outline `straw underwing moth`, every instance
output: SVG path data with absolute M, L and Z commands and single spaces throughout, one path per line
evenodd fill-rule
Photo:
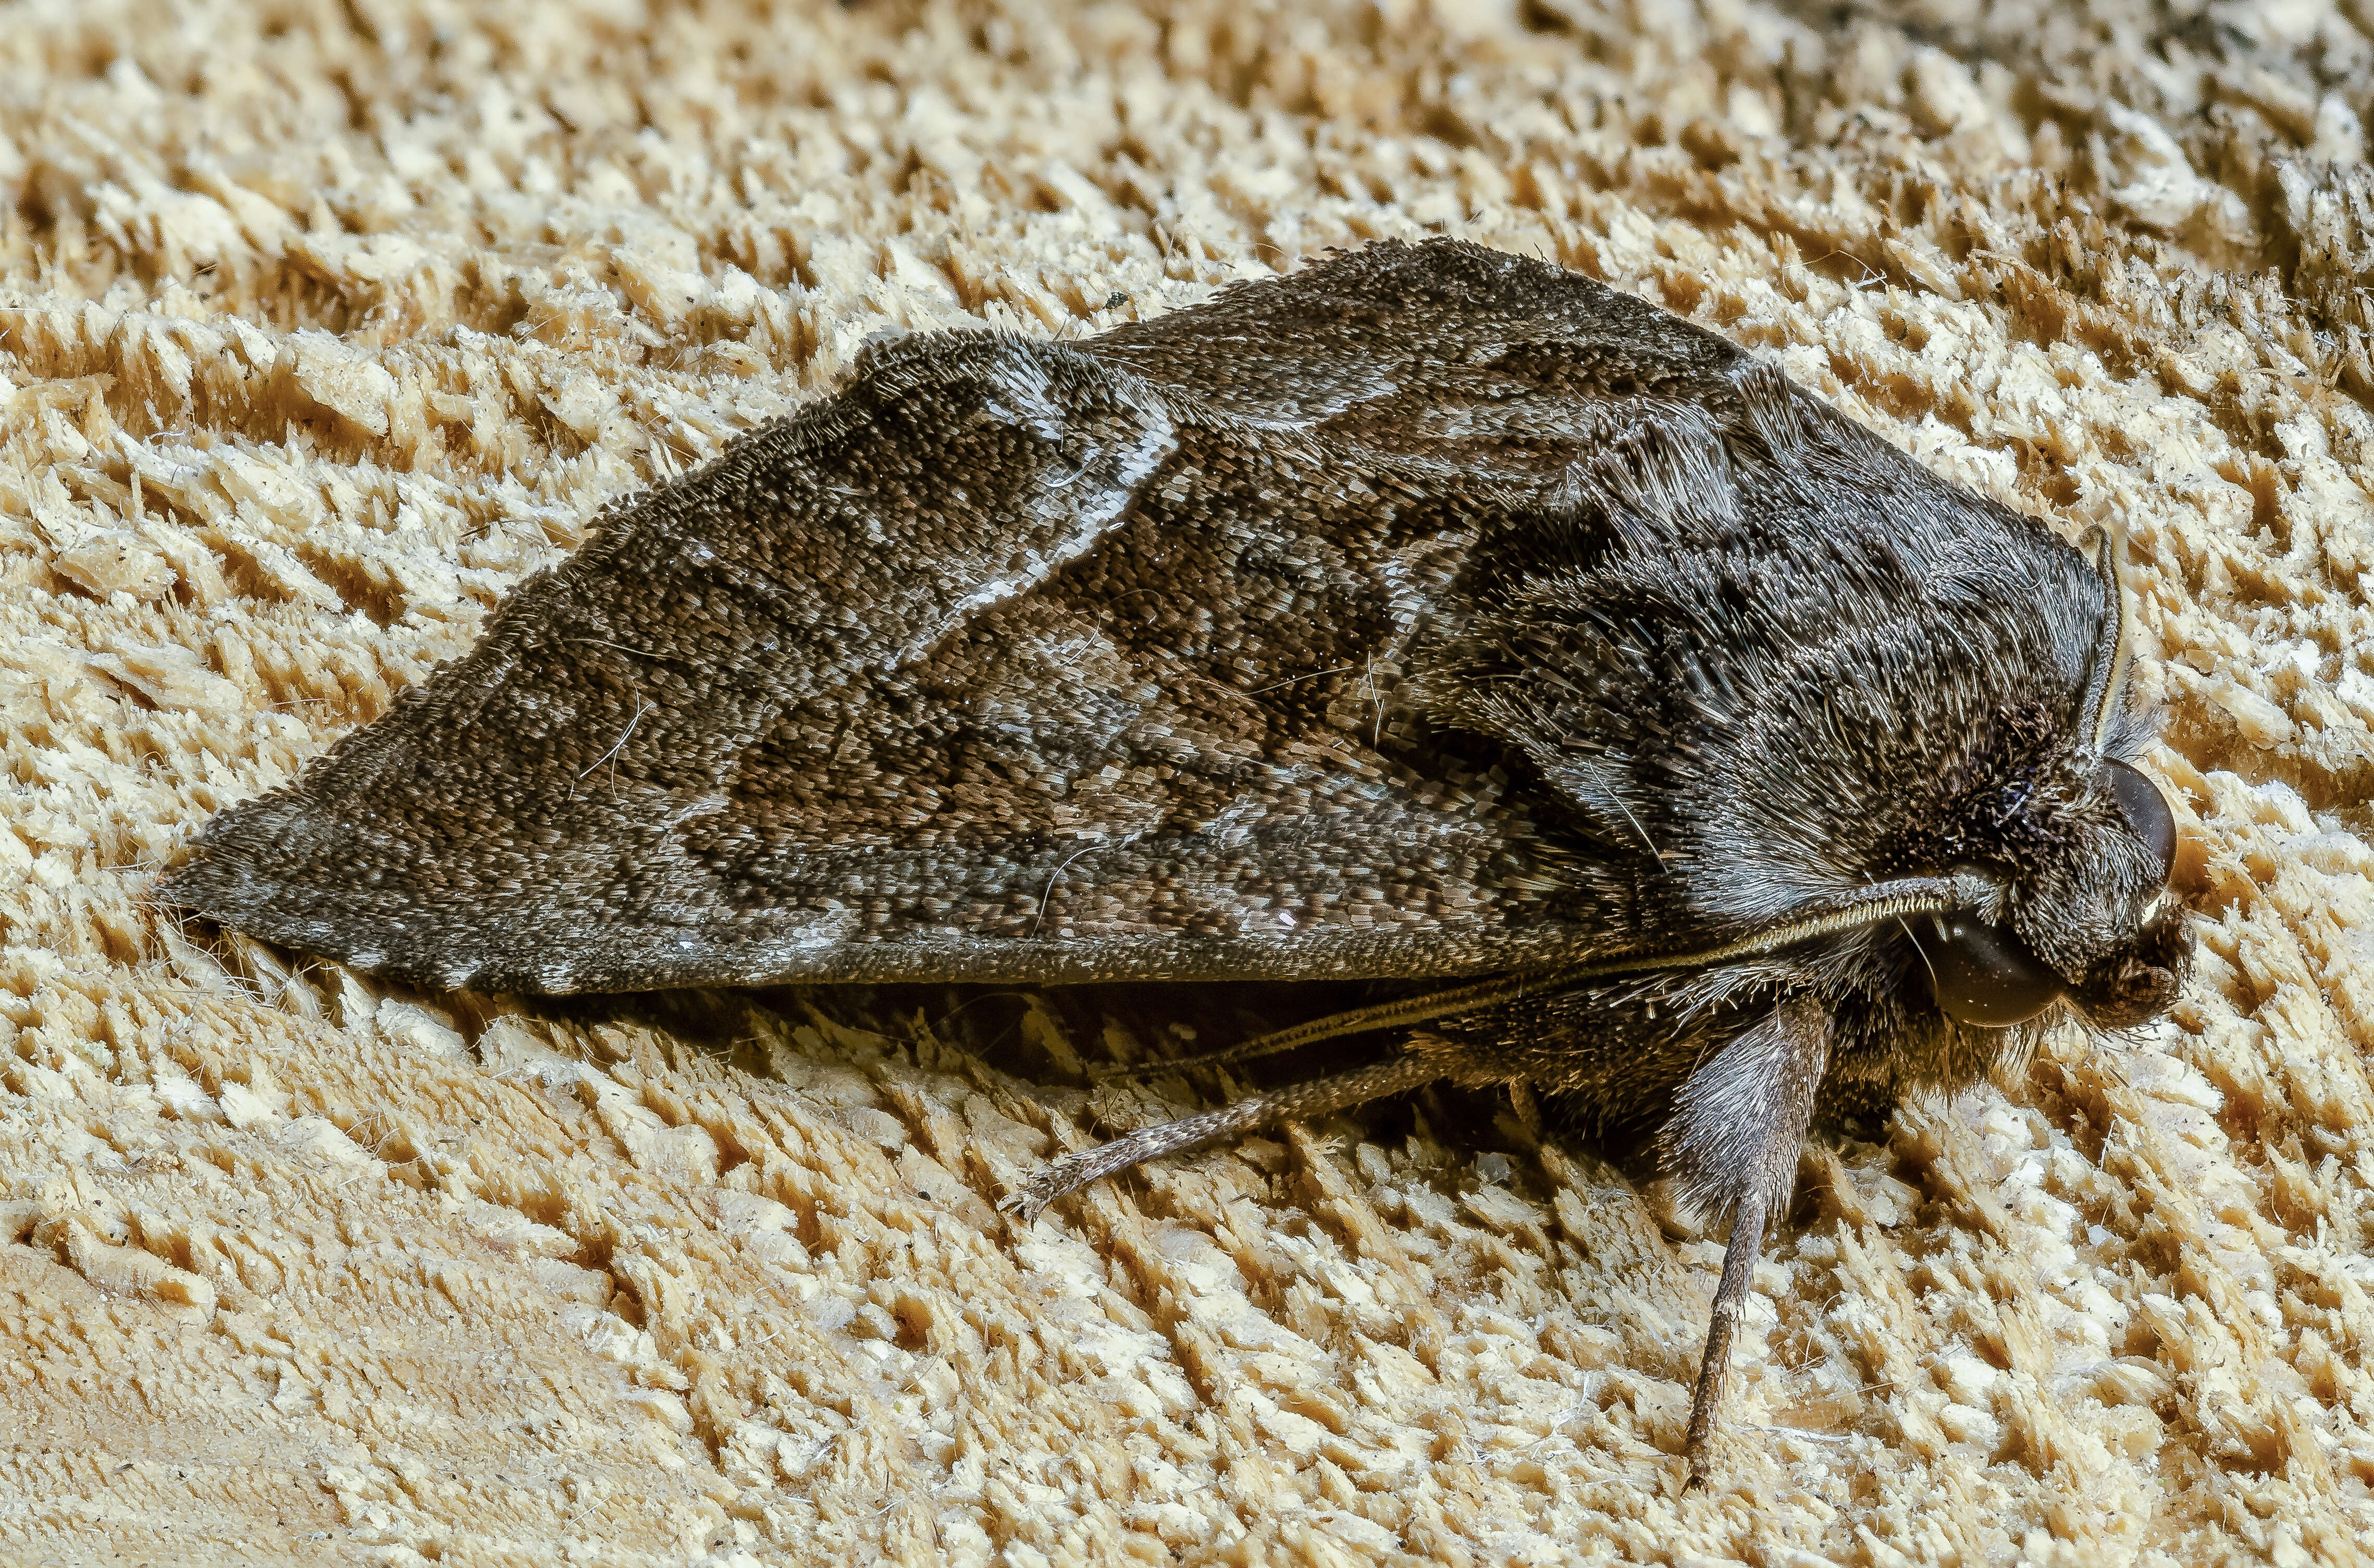
M 2077 549 L 2037 522 L 1947 483 L 1722 338 L 1555 265 L 1440 241 L 1381 244 L 1079 343 L 943 334 L 871 347 L 842 391 L 611 513 L 581 552 L 520 588 L 477 644 L 282 789 L 219 814 L 158 896 L 264 938 L 433 986 L 544 993 L 832 980 L 1394 979 L 1408 994 L 1226 1055 L 1376 1031 L 1375 1065 L 1104 1144 L 1051 1165 L 1016 1197 L 1028 1216 L 1085 1181 L 1272 1119 L 1320 1114 L 1436 1079 L 1536 1089 L 1589 1128 L 1645 1138 L 1684 1197 L 1730 1235 L 1686 1447 L 1700 1483 L 1734 1317 L 1813 1122 L 1974 1080 L 2063 1013 L 2118 1028 L 2166 1009 L 2188 960 L 2169 808 L 2135 765 L 2150 725 L 2124 695 L 2127 612 L 2110 541 Z

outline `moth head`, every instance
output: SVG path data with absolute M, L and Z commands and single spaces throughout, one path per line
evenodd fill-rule
M 2065 803 L 2052 852 L 2032 861 L 2016 879 L 1966 869 L 1958 879 L 1985 892 L 1972 906 L 1920 917 L 1910 924 L 1937 1008 L 1959 1022 L 1990 1029 L 2022 1024 L 2066 1000 L 2099 1026 L 2114 1028 L 2143 1022 L 2167 1010 L 2180 983 L 2190 943 L 2185 913 L 2170 884 L 2178 841 L 2173 814 L 2156 784 L 2128 761 L 2110 758 L 2098 764 L 2087 790 Z
M 1980 894 L 1966 907 L 1926 916 L 1912 925 L 1936 1007 L 1957 1022 L 1992 1029 L 2024 1023 L 2065 1000 L 2103 1028 L 2146 1022 L 2174 1001 L 2191 949 L 2186 913 L 2171 886 L 2178 842 L 2174 815 L 2158 787 L 2126 757 L 2137 742 L 2125 700 L 2124 680 L 2132 632 L 2129 603 L 2119 576 L 2117 540 L 2098 533 L 2098 563 L 2111 609 L 2079 711 L 2086 722 L 2074 748 L 2045 761 L 2017 792 L 2017 808 L 1973 829 L 1970 841 L 1995 849 L 1991 867 L 1957 867 L 1956 879 Z

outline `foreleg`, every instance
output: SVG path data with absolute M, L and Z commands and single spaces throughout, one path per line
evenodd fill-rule
M 1716 1294 L 1686 1440 L 1689 1489 L 1704 1487 L 1709 1470 L 1708 1444 L 1725 1379 L 1733 1328 L 1750 1291 L 1755 1265 L 1767 1232 L 1784 1210 L 1793 1185 L 1798 1156 L 1828 1056 L 1828 1018 L 1818 1007 L 1801 1001 L 1785 1004 L 1735 1036 L 1686 1079 L 1661 1140 L 1663 1167 L 1677 1181 L 1684 1201 L 1715 1223 L 1730 1222 L 1723 1268 Z

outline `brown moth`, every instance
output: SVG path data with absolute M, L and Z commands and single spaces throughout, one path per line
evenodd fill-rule
M 1726 340 L 1557 266 L 1441 241 L 1381 244 L 1080 343 L 941 334 L 870 348 L 840 393 L 611 513 L 576 557 L 521 587 L 478 644 L 282 789 L 217 816 L 159 896 L 267 939 L 433 986 L 544 993 L 803 981 L 1391 980 L 1446 983 L 1222 1054 L 1230 1060 L 1356 1032 L 1393 1034 L 1373 1066 L 1122 1138 L 1050 1165 L 1016 1197 L 1028 1217 L 1084 1182 L 1276 1118 L 1314 1116 L 1428 1082 L 1532 1086 L 1590 1130 L 1647 1142 L 1683 1197 L 1730 1236 L 1686 1444 L 1692 1481 L 1703 1480 L 1733 1324 L 1812 1124 L 1974 1081 L 2063 1013 L 2118 1028 L 2167 1008 L 2189 955 L 2169 808 L 2135 765 L 2150 726 L 2124 698 L 2125 609 L 2107 541 L 2089 559 L 2037 522 L 1948 484 Z

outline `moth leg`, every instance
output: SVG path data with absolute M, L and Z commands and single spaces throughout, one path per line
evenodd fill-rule
M 1356 1071 L 1297 1085 L 1208 1113 L 1153 1126 L 1064 1157 L 1040 1169 L 1003 1206 L 1019 1212 L 1025 1223 L 1032 1223 L 1049 1204 L 1078 1187 L 1156 1158 L 1193 1148 L 1279 1120 L 1307 1120 L 1408 1090 L 1442 1076 L 1442 1066 L 1404 1055 Z
M 1734 1325 L 1749 1293 L 1755 1264 L 1770 1222 L 1782 1211 L 1793 1185 L 1798 1156 L 1828 1056 L 1828 1020 L 1820 1008 L 1805 1001 L 1788 1002 L 1733 1038 L 1686 1082 L 1663 1138 L 1665 1168 L 1676 1178 L 1684 1199 L 1715 1220 L 1730 1220 L 1723 1269 L 1714 1301 L 1685 1444 L 1688 1471 L 1686 1491 L 1704 1488 L 1710 1469 L 1708 1445 L 1724 1383 Z
M 1506 1086 L 1511 1112 L 1529 1149 L 1536 1149 L 1545 1136 L 1545 1129 L 1537 1100 L 1530 1081 L 1521 1078 L 1510 1079 Z

